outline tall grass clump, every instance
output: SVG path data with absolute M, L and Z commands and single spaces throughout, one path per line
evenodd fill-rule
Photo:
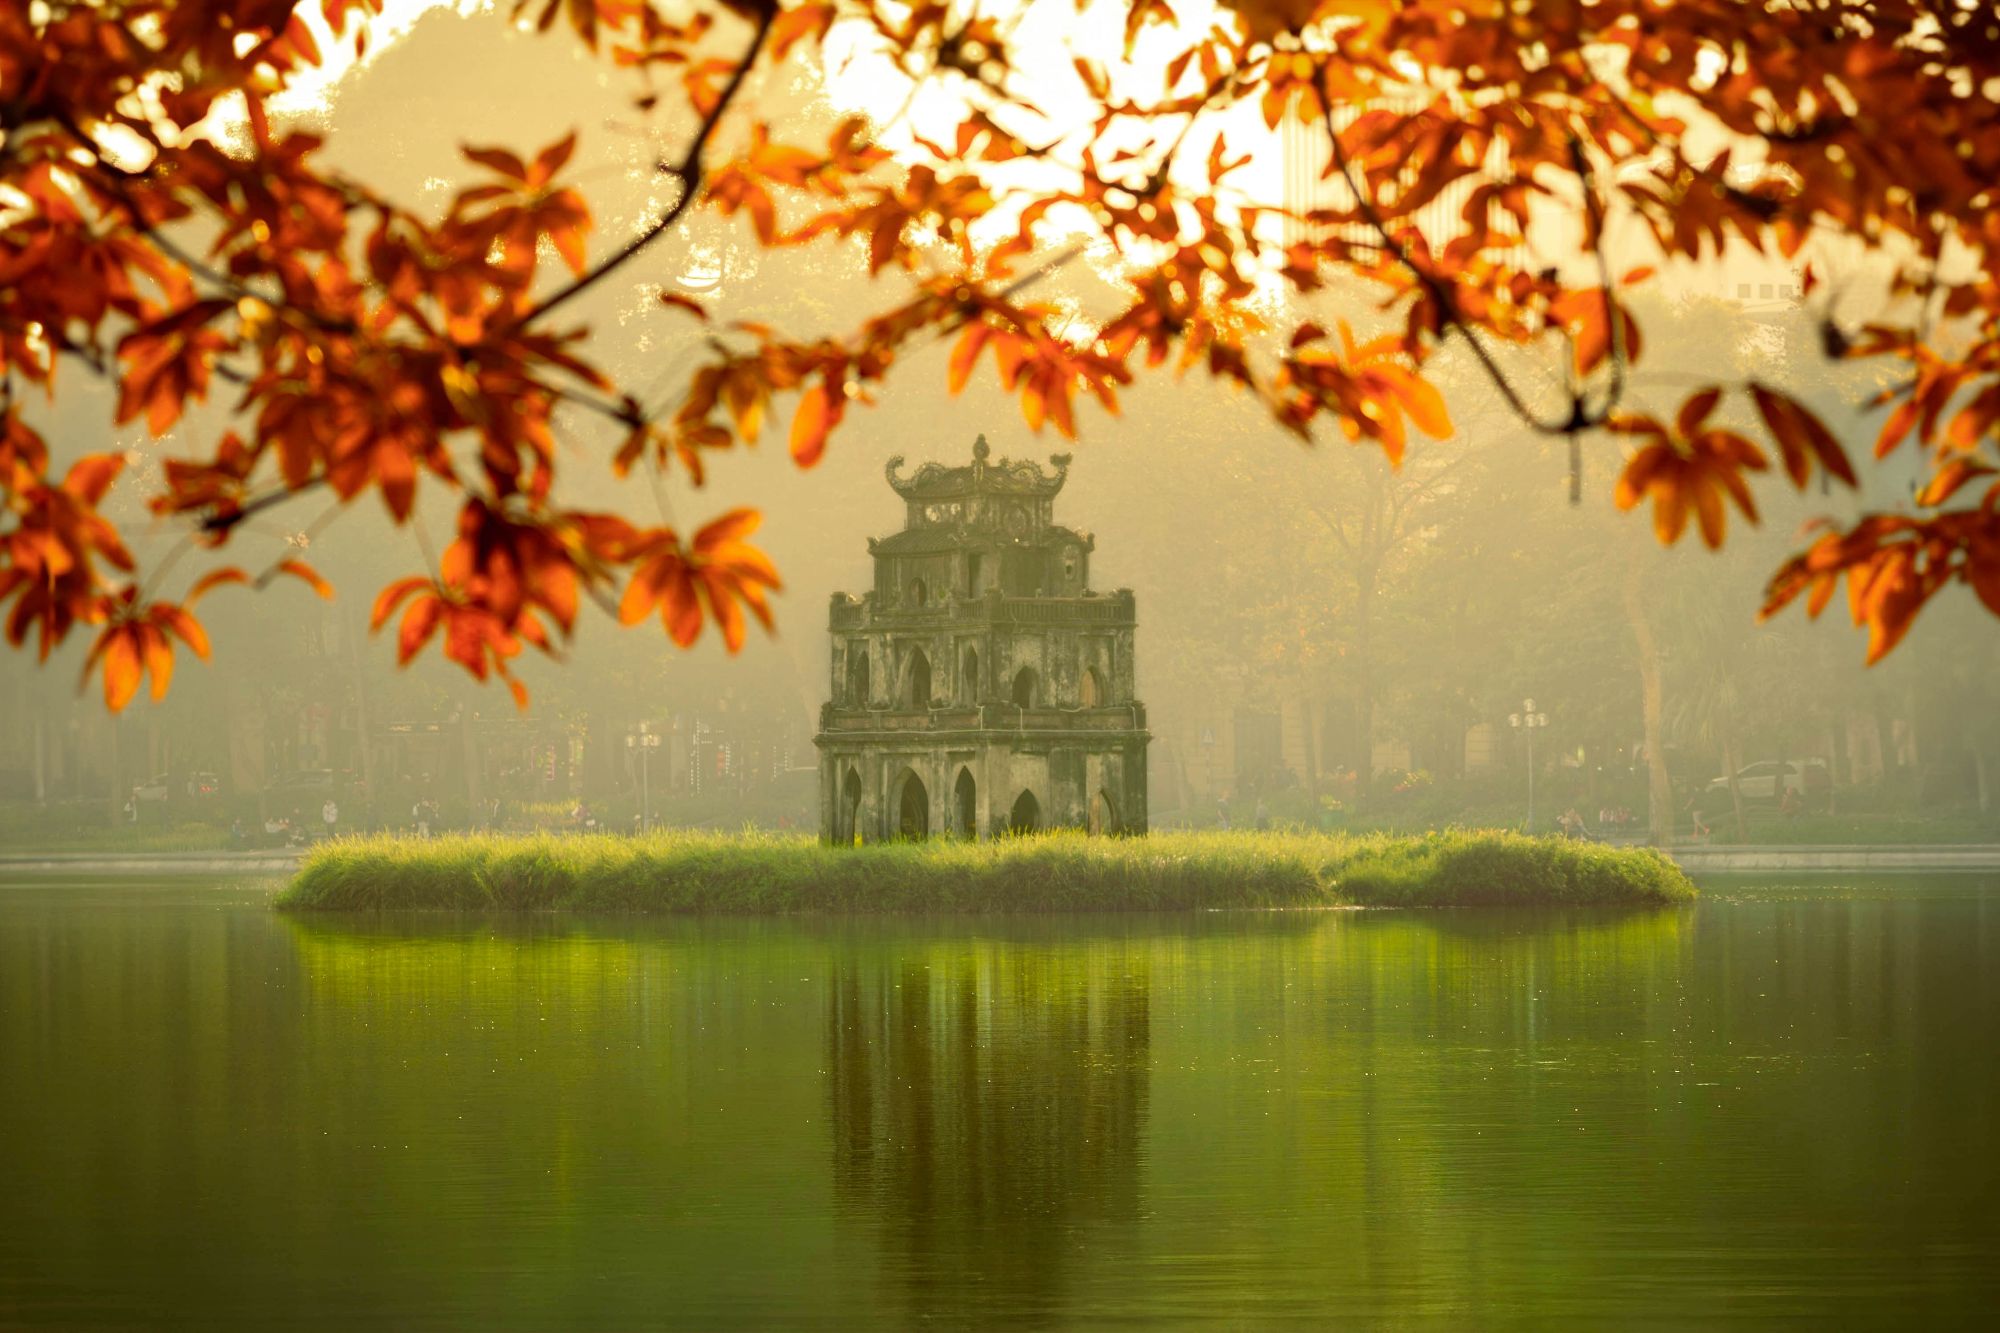
M 1490 832 L 1447 832 L 1414 837 L 1179 832 L 1111 839 L 1056 832 L 980 843 L 944 840 L 833 848 L 799 835 L 666 831 L 636 838 L 607 835 L 462 835 L 423 840 L 386 836 L 337 839 L 314 848 L 278 900 L 281 907 L 304 910 L 400 909 L 755 914 L 799 912 L 961 913 L 1363 906 L 1662 904 L 1692 898 L 1695 889 L 1671 861 L 1655 852 Z

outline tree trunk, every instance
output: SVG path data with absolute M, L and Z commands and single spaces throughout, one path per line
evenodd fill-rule
M 347 616 L 340 627 L 347 658 L 348 678 L 356 705 L 359 769 L 362 792 L 361 808 L 350 816 L 351 826 L 370 832 L 376 829 L 378 790 L 373 760 L 373 735 L 369 702 L 370 692 L 359 661 L 360 613 L 358 600 L 349 605 Z
M 129 791 L 120 791 L 123 784 L 123 769 L 119 720 L 116 715 L 107 716 L 109 791 L 108 811 L 110 826 L 115 829 L 123 823 L 125 805 L 130 796 Z
M 482 758 L 473 710 L 468 706 L 462 706 L 460 711 L 462 756 L 464 765 L 464 779 L 467 804 L 465 827 L 477 827 L 483 803 L 481 762 Z
M 1625 588 L 1626 612 L 1636 645 L 1642 693 L 1642 727 L 1648 767 L 1649 842 L 1657 846 L 1672 845 L 1674 829 L 1674 815 L 1670 779 L 1664 759 L 1663 693 L 1657 639 L 1646 612 L 1638 565 L 1635 560 L 1628 570 Z
M 1372 606 L 1376 584 L 1376 571 L 1372 564 L 1364 563 L 1356 570 L 1357 594 L 1354 641 L 1358 681 L 1355 702 L 1355 731 L 1359 755 L 1356 767 L 1355 796 L 1358 804 L 1365 802 L 1372 788 L 1375 701 L 1373 691 L 1372 634 Z
M 1305 780 L 1312 811 L 1311 819 L 1316 825 L 1319 815 L 1319 772 L 1320 768 L 1316 709 L 1310 688 L 1302 688 L 1299 693 L 1301 724 L 1304 730 L 1303 749 L 1306 773 Z

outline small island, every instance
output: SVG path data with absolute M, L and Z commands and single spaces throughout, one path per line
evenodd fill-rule
M 641 836 L 567 835 L 342 838 L 317 846 L 276 901 L 281 909 L 308 911 L 406 910 L 690 914 L 883 913 L 1023 913 L 1368 907 L 1664 905 L 1692 900 L 1697 891 L 1682 871 L 1658 851 L 1496 831 L 1448 831 L 1414 837 L 1284 833 L 1157 832 L 1145 837 L 1111 838 L 1056 832 L 979 841 L 938 839 L 833 847 L 802 835 L 679 830 Z

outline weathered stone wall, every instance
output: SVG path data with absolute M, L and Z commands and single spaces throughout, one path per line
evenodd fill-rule
M 969 836 L 957 800 L 960 775 L 968 775 L 974 784 L 973 837 L 996 837 L 1009 829 L 1023 792 L 1033 798 L 1036 828 L 1073 827 L 1108 833 L 1145 831 L 1147 814 L 1143 742 L 1119 735 L 1098 746 L 1052 733 L 1019 741 L 935 740 L 918 734 L 867 744 L 825 743 L 821 759 L 822 837 L 831 842 L 890 840 L 901 835 L 903 789 L 913 779 L 922 784 L 925 832 L 930 836 Z M 859 804 L 848 804 L 848 774 L 855 775 Z
M 1143 832 L 1147 819 L 1145 715 L 1136 698 L 1133 597 L 1127 590 L 1100 597 L 1087 591 L 1092 538 L 1054 523 L 1052 504 L 1070 460 L 1058 454 L 1053 475 L 1033 463 L 990 462 L 982 439 L 968 468 L 925 464 L 906 479 L 896 458 L 885 471 L 907 502 L 905 530 L 869 543 L 876 571 L 874 592 L 859 599 L 836 594 L 828 611 L 832 645 L 828 702 L 820 731 L 823 835 L 834 841 L 896 837 L 905 830 L 990 837 L 1016 824 Z M 1017 702 L 1016 685 L 1025 670 L 1028 687 Z

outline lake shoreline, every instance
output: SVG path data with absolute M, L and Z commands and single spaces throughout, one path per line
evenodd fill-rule
M 1373 906 L 1658 905 L 1691 900 L 1697 891 L 1683 872 L 1661 853 L 1495 831 L 1456 831 L 1409 837 L 1276 833 L 1160 833 L 1141 838 L 1091 838 L 1062 832 L 988 842 L 936 841 L 831 848 L 803 836 L 675 831 L 643 836 L 464 835 L 425 839 L 380 836 L 337 839 L 310 849 L 275 905 L 289 911 L 412 910 L 691 914 L 783 914 L 813 912 L 978 914 Z

